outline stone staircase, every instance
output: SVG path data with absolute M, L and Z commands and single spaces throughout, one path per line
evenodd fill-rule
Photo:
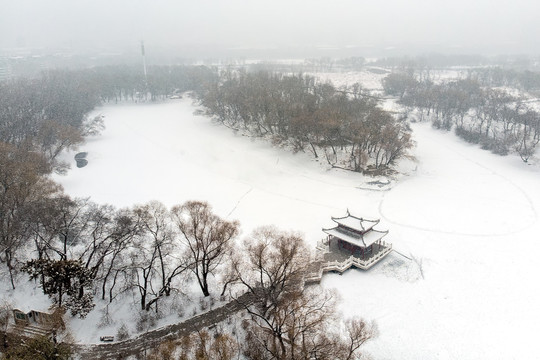
M 310 265 L 304 280 L 305 284 L 316 284 L 320 282 L 324 273 L 331 272 L 336 272 L 341 274 L 352 267 L 364 270 L 368 270 L 393 250 L 390 243 L 384 245 L 380 245 L 377 252 L 372 254 L 366 258 L 361 258 L 351 255 L 345 258 L 333 257 L 330 251 L 328 251 L 323 247 L 317 247 L 317 255 Z
M 37 324 L 30 324 L 26 325 L 20 324 L 13 324 L 9 327 L 8 332 L 18 335 L 26 337 L 48 336 L 54 331 L 49 327 L 44 326 Z

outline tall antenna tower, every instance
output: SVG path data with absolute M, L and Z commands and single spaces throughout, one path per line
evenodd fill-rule
M 145 81 L 145 86 L 148 87 L 147 76 L 147 70 L 146 66 L 145 53 L 144 43 L 145 42 L 141 41 L 141 52 L 143 60 L 143 65 Z

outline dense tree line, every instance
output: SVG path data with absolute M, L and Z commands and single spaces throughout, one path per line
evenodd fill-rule
M 244 131 L 256 136 L 270 137 L 274 143 L 290 145 L 296 151 L 309 151 L 317 158 L 323 156 L 332 166 L 344 168 L 355 171 L 386 171 L 407 153 L 407 149 L 412 146 L 409 129 L 406 124 L 395 120 L 391 114 L 378 107 L 376 101 L 363 93 L 360 85 L 356 84 L 348 89 L 338 89 L 329 83 L 320 83 L 312 77 L 303 75 L 286 75 L 265 72 L 247 73 L 241 72 L 225 72 L 201 95 L 201 101 L 211 116 L 231 128 Z
M 81 143 L 86 135 L 96 134 L 104 125 L 100 117 L 90 119 L 86 116 L 98 105 L 104 103 L 124 101 L 153 101 L 163 99 L 172 94 L 190 90 L 198 91 L 215 76 L 210 69 L 203 67 L 173 66 L 149 66 L 147 81 L 139 68 L 127 66 L 109 66 L 69 71 L 59 70 L 48 71 L 35 78 L 19 78 L 8 81 L 0 82 L 0 142 L 26 148 L 29 151 L 37 151 L 45 156 L 56 171 L 65 171 L 65 164 L 58 163 L 57 158 L 62 150 L 72 148 Z
M 469 70 L 469 77 L 475 78 L 482 86 L 491 87 L 509 87 L 521 89 L 525 91 L 540 92 L 540 72 L 536 72 L 528 70 L 520 71 L 518 70 L 499 67 L 488 67 L 486 68 L 476 68 Z
M 379 58 L 373 62 L 374 65 L 396 69 L 410 68 L 421 69 L 430 69 L 469 68 L 481 70 L 491 68 L 515 69 L 516 71 L 533 70 L 539 67 L 535 64 L 539 58 L 523 56 L 508 56 L 504 55 L 494 56 L 489 56 L 465 54 L 450 54 L 433 53 L 425 55 L 413 56 L 383 57 Z
M 505 155 L 511 152 L 516 152 L 526 162 L 536 152 L 536 147 L 540 141 L 540 113 L 528 104 L 526 100 L 516 96 L 503 89 L 482 86 L 480 81 L 475 77 L 471 77 L 439 83 L 435 83 L 428 79 L 419 80 L 410 73 L 392 73 L 382 81 L 386 94 L 397 96 L 401 104 L 408 108 L 408 111 L 416 111 L 420 119 L 428 118 L 435 127 L 450 130 L 454 128 L 457 135 L 472 143 L 480 144 L 484 148 L 498 154 Z
M 31 151 L 36 151 L 45 156 L 51 165 L 60 166 L 56 162 L 57 155 L 63 150 L 82 142 L 86 122 L 86 114 L 98 104 L 99 100 L 93 89 L 82 86 L 79 80 L 74 76 L 59 72 L 50 72 L 37 79 L 21 79 L 0 83 L 0 142 Z
M 99 96 L 101 101 L 106 103 L 124 101 L 149 101 L 162 100 L 175 93 L 181 93 L 187 91 L 198 91 L 204 87 L 206 83 L 211 82 L 214 76 L 214 72 L 209 68 L 202 66 L 149 66 L 146 79 L 139 66 L 138 67 L 122 65 L 124 66 L 110 66 L 98 67 L 80 71 L 97 84 Z
M 152 307 L 156 308 L 159 299 L 164 296 L 170 296 L 172 291 L 179 289 L 178 276 L 190 271 L 199 284 L 203 295 L 210 296 L 209 278 L 214 275 L 229 253 L 234 239 L 238 232 L 238 223 L 223 220 L 213 213 L 208 203 L 191 201 L 169 210 L 162 204 L 156 201 L 126 209 L 116 209 L 108 205 L 98 205 L 85 199 L 72 199 L 60 193 L 49 197 L 40 196 L 26 204 L 25 213 L 21 210 L 16 229 L 10 234 L 9 242 L 2 243 L 9 256 L 0 259 L 13 274 L 21 270 L 30 274 L 31 278 L 39 282 L 45 294 L 50 295 L 54 302 L 71 310 L 72 314 L 84 316 L 92 309 L 94 294 L 104 300 L 111 302 L 124 291 L 132 290 L 139 294 L 141 310 L 149 311 Z M 16 286 L 12 274 L 12 287 Z M 33 254 L 30 260 L 27 254 Z

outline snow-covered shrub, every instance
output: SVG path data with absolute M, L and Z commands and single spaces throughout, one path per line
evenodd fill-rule
M 138 332 L 142 332 L 147 330 L 148 329 L 156 326 L 157 320 L 154 312 L 142 312 L 139 314 L 139 318 L 137 321 L 136 325 L 136 329 Z
M 130 335 L 129 330 L 124 322 L 122 324 L 118 329 L 116 335 L 116 337 L 118 341 L 122 341 L 128 339 Z

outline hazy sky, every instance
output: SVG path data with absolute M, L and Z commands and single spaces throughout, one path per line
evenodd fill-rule
M 260 48 L 277 47 L 320 47 L 371 46 L 384 48 L 392 46 L 439 47 L 451 49 L 490 49 L 497 52 L 519 52 L 536 54 L 540 52 L 540 20 L 540 1 L 526 0 L 383 0 L 192 0 L 0 0 L 0 47 L 43 47 L 102 48 L 135 46 L 143 38 L 147 46 L 178 47 L 189 45 Z

